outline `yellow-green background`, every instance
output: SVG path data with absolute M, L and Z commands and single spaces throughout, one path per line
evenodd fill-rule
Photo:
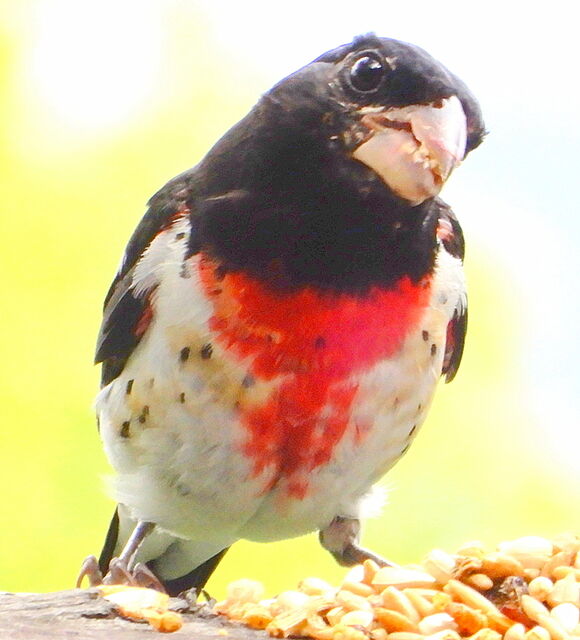
M 272 5 L 170 1 L 119 2 L 17 0 L 0 4 L 0 590 L 38 591 L 71 587 L 82 557 L 99 551 L 113 505 L 103 490 L 102 477 L 109 472 L 96 432 L 91 406 L 99 375 L 91 363 L 103 296 L 147 198 L 170 177 L 196 163 L 213 141 L 247 111 L 262 90 L 291 70 L 357 32 L 372 30 L 418 42 L 440 54 L 477 88 L 494 124 L 489 142 L 456 175 L 447 193 L 469 233 L 470 331 L 463 366 L 455 383 L 440 390 L 425 428 L 407 456 L 383 481 L 390 494 L 382 516 L 367 522 L 365 544 L 399 562 L 416 561 L 431 547 L 452 548 L 476 537 L 489 543 L 526 534 L 550 535 L 578 527 L 578 447 L 575 305 L 573 218 L 562 214 L 575 208 L 571 165 L 577 160 L 569 147 L 577 137 L 571 87 L 561 82 L 548 91 L 546 56 L 554 55 L 565 66 L 551 23 L 528 24 L 529 16 L 491 4 L 476 36 L 460 3 L 438 3 L 438 13 L 426 2 L 407 9 L 372 1 L 363 14 L 351 3 L 294 3 L 274 11 Z M 242 542 L 235 546 L 208 587 L 219 598 L 227 581 L 242 576 L 264 579 L 270 592 L 288 587 L 310 573 L 332 580 L 343 574 L 313 536 L 264 546 Z M 554 40 L 550 53 L 531 45 L 550 31 Z M 512 77 L 500 67 L 501 48 Z M 558 156 L 547 133 L 558 138 Z M 420 24 L 420 11 L 432 13 Z M 529 86 L 537 71 L 538 88 Z M 517 155 L 526 143 L 532 151 Z M 535 122 L 535 109 L 546 118 Z

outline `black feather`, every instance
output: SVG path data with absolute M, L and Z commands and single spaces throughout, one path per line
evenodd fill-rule
M 119 530 L 119 520 L 118 509 L 115 509 L 106 537 L 105 542 L 98 561 L 99 568 L 103 575 L 107 573 L 110 562 L 113 557 L 117 545 Z
M 453 380 L 459 368 L 463 355 L 468 319 L 468 315 L 467 304 L 460 311 L 456 311 L 447 329 L 447 341 L 445 351 L 444 365 L 442 371 L 445 376 L 445 382 L 448 383 Z
M 162 580 L 163 585 L 170 596 L 176 596 L 181 593 L 190 589 L 195 589 L 198 594 L 202 591 L 209 578 L 225 555 L 229 548 L 229 546 L 213 556 L 197 567 L 183 576 L 174 579 Z M 160 575 L 157 570 L 157 561 L 152 561 L 146 564 L 156 575 Z

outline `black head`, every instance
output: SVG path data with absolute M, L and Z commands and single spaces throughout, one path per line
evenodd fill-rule
M 437 194 L 451 172 L 469 152 L 481 143 L 485 130 L 479 105 L 464 83 L 420 47 L 395 40 L 366 35 L 326 53 L 273 87 L 263 98 L 258 107 L 261 117 L 270 124 L 275 121 L 277 131 L 282 131 L 297 144 L 304 145 L 308 139 L 316 142 L 317 148 L 349 155 L 374 170 L 395 193 L 415 205 Z

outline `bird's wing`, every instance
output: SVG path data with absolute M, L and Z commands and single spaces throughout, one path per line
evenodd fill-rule
M 186 200 L 188 191 L 185 174 L 171 181 L 149 201 L 148 209 L 129 241 L 123 257 L 122 262 L 105 298 L 102 322 L 97 341 L 95 363 L 103 363 L 101 380 L 103 387 L 119 375 L 123 369 L 127 360 L 141 339 L 151 318 L 151 299 L 156 287 L 154 272 L 145 284 L 142 280 L 136 287 L 135 274 L 153 240 L 164 231 L 172 227 L 176 222 L 189 214 L 189 210 Z M 163 256 L 158 256 L 157 261 L 161 260 Z M 150 268 L 154 271 L 154 263 Z
M 467 305 L 467 297 L 465 293 L 461 297 L 451 320 L 448 325 L 442 373 L 445 377 L 445 382 L 452 381 L 458 370 L 462 358 L 467 327 L 468 312 Z M 445 250 L 454 257 L 463 261 L 465 250 L 463 233 L 454 213 L 447 205 L 439 201 L 440 206 L 439 215 L 438 236 Z

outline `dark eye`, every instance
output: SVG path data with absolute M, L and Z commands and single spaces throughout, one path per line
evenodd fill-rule
M 384 76 L 385 68 L 385 64 L 378 56 L 370 54 L 364 54 L 355 61 L 350 70 L 350 82 L 353 88 L 361 92 L 370 92 L 376 90 L 380 84 Z

